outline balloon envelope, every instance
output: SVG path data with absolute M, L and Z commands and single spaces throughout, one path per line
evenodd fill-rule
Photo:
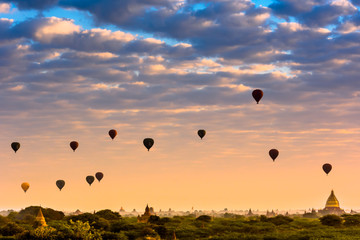
M 70 146 L 74 152 L 75 152 L 75 151 L 78 147 L 79 146 L 78 142 L 74 141 L 73 140 L 70 144 Z
M 271 149 L 269 152 L 270 157 L 273 159 L 274 162 L 275 160 L 279 154 L 279 151 L 276 149 Z
M 144 146 L 148 149 L 149 152 L 149 149 L 153 146 L 154 142 L 155 141 L 151 138 L 145 138 L 143 141 Z
M 109 132 L 109 137 L 110 135 L 111 139 L 114 139 L 116 137 L 117 133 L 117 131 L 113 129 L 112 128 Z
M 94 176 L 88 176 L 87 175 L 86 180 L 90 186 L 91 186 L 91 185 L 94 181 L 95 180 Z
M 201 139 L 205 136 L 206 132 L 204 129 L 200 129 L 199 131 L 198 129 L 198 134 Z
M 65 185 L 65 181 L 63 180 L 58 180 L 57 179 L 56 184 L 60 191 L 61 191 L 61 190 L 64 186 Z
M 332 165 L 328 163 L 324 164 L 322 167 L 324 172 L 327 174 L 331 171 L 332 167 Z
M 259 89 L 255 89 L 252 93 L 253 98 L 256 100 L 257 103 L 257 105 L 263 96 L 263 91 Z
M 20 143 L 18 142 L 12 142 L 11 144 L 11 148 L 15 151 L 15 154 L 20 147 Z
M 102 172 L 97 172 L 95 175 L 96 179 L 100 182 L 103 177 L 104 176 Z
M 30 187 L 29 183 L 25 182 L 21 184 L 21 187 L 25 193 L 26 193 L 26 192 L 29 188 Z

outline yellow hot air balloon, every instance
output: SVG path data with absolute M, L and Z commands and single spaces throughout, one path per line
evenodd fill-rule
M 25 182 L 21 184 L 21 188 L 24 190 L 25 194 L 26 192 L 29 188 L 30 187 L 29 183 Z

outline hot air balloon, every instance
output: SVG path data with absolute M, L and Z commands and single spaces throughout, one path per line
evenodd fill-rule
M 95 176 L 99 182 L 100 182 L 104 175 L 102 172 L 97 172 L 95 175 Z
M 322 167 L 324 172 L 328 175 L 328 174 L 331 170 L 332 169 L 332 165 L 328 163 L 324 164 Z
M 263 96 L 263 91 L 259 89 L 255 89 L 252 93 L 253 98 L 256 100 L 257 103 L 257 105 Z
M 111 139 L 114 139 L 116 137 L 117 133 L 117 131 L 113 129 L 112 128 L 109 132 L 109 137 L 110 135 Z
M 201 139 L 205 136 L 206 132 L 205 130 L 201 129 L 199 131 L 198 129 L 198 134 Z
M 86 180 L 90 186 L 91 186 L 91 185 L 94 181 L 95 180 L 94 176 L 88 176 L 87 175 Z
M 153 146 L 154 142 L 155 141 L 151 138 L 145 138 L 143 141 L 144 146 L 148 149 L 149 152 L 149 149 Z
M 60 191 L 61 191 L 65 184 L 65 181 L 63 180 L 58 180 L 57 179 L 56 184 Z
M 78 142 L 74 141 L 73 140 L 70 144 L 70 146 L 74 152 L 75 152 L 75 151 L 78 147 L 79 146 Z
M 271 149 L 269 152 L 270 157 L 273 159 L 274 162 L 275 160 L 279 154 L 279 151 L 276 149 Z
M 21 184 L 21 187 L 25 193 L 26 193 L 26 192 L 29 188 L 30 187 L 29 183 L 25 182 Z
M 20 147 L 20 143 L 18 142 L 12 142 L 11 145 L 12 148 L 15 152 L 15 154 Z

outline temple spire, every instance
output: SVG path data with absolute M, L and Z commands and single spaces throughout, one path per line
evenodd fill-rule
M 39 209 L 39 211 L 35 219 L 35 223 L 36 222 L 41 226 L 47 226 L 45 219 L 41 210 L 41 206 Z
M 330 207 L 334 208 L 333 207 L 337 208 L 341 207 L 339 206 L 339 202 L 335 195 L 333 190 L 331 190 L 331 193 L 327 200 L 325 208 L 326 207 Z

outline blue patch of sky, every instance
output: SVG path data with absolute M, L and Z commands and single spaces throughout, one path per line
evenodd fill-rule
M 262 6 L 267 7 L 271 4 L 275 2 L 274 0 L 252 0 L 252 1 L 255 5 L 257 7 Z M 198 10 L 202 10 L 206 8 L 210 3 L 197 3 L 192 5 L 192 10 L 196 11 Z
M 75 22 L 73 23 L 82 27 L 82 29 L 89 30 L 89 29 L 94 28 L 94 21 L 93 21 L 90 13 L 82 11 L 79 11 L 75 9 L 66 9 L 58 7 L 54 7 L 43 12 L 42 14 L 46 17 L 54 17 L 71 19 Z
M 192 10 L 196 11 L 206 9 L 206 8 L 208 4 L 204 3 L 199 3 L 192 5 Z
M 176 13 L 179 14 L 190 11 L 193 12 L 199 11 L 208 8 L 206 7 L 212 3 L 208 2 L 206 3 L 197 3 L 190 5 L 190 4 L 188 5 L 184 5 L 187 7 L 183 8 L 179 8 Z
M 150 7 L 146 9 L 146 12 L 154 12 L 159 10 L 155 7 Z
M 7 13 L 0 13 L 0 18 L 4 18 L 13 19 L 15 24 L 34 18 L 38 15 L 38 11 L 34 10 L 25 10 L 19 11 L 14 4 L 10 4 L 10 11 Z
M 267 7 L 271 4 L 275 2 L 274 0 L 252 0 L 252 1 L 257 7 L 259 6 L 263 6 Z

